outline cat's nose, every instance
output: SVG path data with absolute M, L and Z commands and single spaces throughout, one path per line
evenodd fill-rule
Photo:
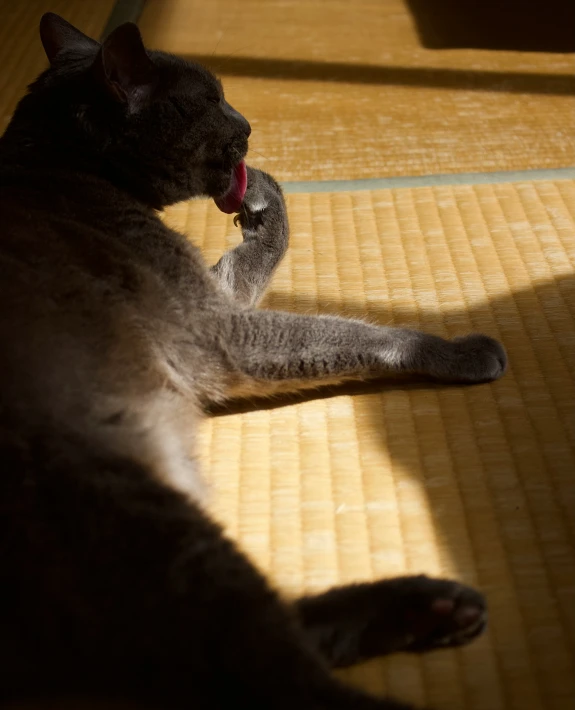
M 234 113 L 234 117 L 243 133 L 248 137 L 250 136 L 251 132 L 251 125 L 243 115 L 233 109 L 232 110 Z
M 229 104 L 226 101 L 224 105 L 224 110 L 232 120 L 237 123 L 240 129 L 248 138 L 251 133 L 251 127 L 249 123 L 242 114 L 237 111 Z

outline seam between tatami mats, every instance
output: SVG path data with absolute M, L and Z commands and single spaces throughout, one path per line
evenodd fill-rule
M 564 180 L 575 179 L 575 166 L 549 169 L 537 169 L 518 171 L 483 172 L 471 173 L 437 174 L 418 176 L 408 176 L 346 180 L 298 181 L 288 181 L 280 183 L 285 193 L 340 192 L 385 189 L 464 185 L 493 184 L 540 180 Z

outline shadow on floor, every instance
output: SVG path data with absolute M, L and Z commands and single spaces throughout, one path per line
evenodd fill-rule
M 530 2 L 523 0 L 413 0 L 407 0 L 407 4 L 415 20 L 422 45 L 427 48 L 436 49 L 471 48 L 476 49 L 560 53 L 575 52 L 575 3 L 571 0 L 537 0 Z
M 529 575 L 547 564 L 554 573 L 575 581 L 572 544 L 575 537 L 575 479 L 574 470 L 575 428 L 575 276 L 569 276 L 519 291 L 465 310 L 442 314 L 435 310 L 398 311 L 389 304 L 367 309 L 349 304 L 321 303 L 309 298 L 293 299 L 290 311 L 308 314 L 318 312 L 368 318 L 373 323 L 409 326 L 447 337 L 479 331 L 500 339 L 507 349 L 510 365 L 507 375 L 492 385 L 458 386 L 393 375 L 377 381 L 322 388 L 293 396 L 279 396 L 272 399 L 235 402 L 211 411 L 212 416 L 280 407 L 319 398 L 355 395 L 354 408 L 365 435 L 379 440 L 391 462 L 415 480 L 427 498 L 437 533 L 459 571 L 465 575 L 467 551 L 450 523 L 453 515 L 473 516 L 477 488 L 492 498 L 484 509 L 494 511 L 492 525 L 501 527 L 500 537 L 511 550 L 517 545 L 525 549 L 517 533 L 534 536 L 531 544 L 535 561 L 529 565 Z M 473 534 L 476 558 L 485 561 L 490 557 L 489 544 L 476 529 Z M 569 620 L 564 622 L 575 633 L 575 606 L 558 600 Z M 518 549 L 517 556 L 508 551 L 519 576 L 525 573 L 525 553 Z M 274 308 L 284 295 L 270 293 L 266 303 Z M 406 392 L 407 400 L 396 410 L 398 390 Z M 551 588 L 548 594 L 572 594 Z M 521 595 L 530 593 L 528 586 L 518 590 Z M 487 531 L 486 539 L 493 538 L 493 531 Z
M 310 297 L 292 296 L 289 311 L 308 315 L 313 313 L 337 315 L 353 318 L 367 318 L 372 323 L 410 327 L 447 337 L 473 332 L 482 332 L 502 340 L 508 352 L 511 368 L 516 357 L 521 359 L 525 343 L 516 341 L 517 332 L 524 333 L 541 334 L 530 344 L 536 350 L 545 349 L 544 374 L 553 374 L 554 362 L 548 358 L 548 348 L 556 341 L 559 345 L 554 355 L 565 362 L 575 380 L 575 277 L 568 277 L 495 300 L 478 308 L 463 312 L 453 312 L 445 318 L 440 312 L 394 310 L 391 303 L 369 308 L 349 303 L 337 304 L 332 300 L 324 302 Z M 422 376 L 391 374 L 365 382 L 352 382 L 336 386 L 326 386 L 303 392 L 256 399 L 231 401 L 223 405 L 212 405 L 207 412 L 214 417 L 265 409 L 273 409 L 323 397 L 366 394 L 395 389 L 422 390 L 442 390 L 460 387 L 473 387 L 477 385 L 455 385 L 440 383 Z M 546 324 L 541 322 L 543 314 L 559 316 L 571 312 L 571 328 L 553 334 L 552 342 L 545 342 L 544 335 Z M 271 291 L 265 298 L 266 307 L 281 310 L 278 302 L 284 302 L 283 294 L 275 294 Z M 510 327 L 509 337 L 505 337 L 504 325 Z M 503 323 L 498 334 L 496 323 Z M 575 438 L 575 420 L 572 432 Z
M 513 93 L 560 95 L 575 95 L 575 77 L 568 75 L 558 75 L 522 72 L 506 72 L 437 68 L 401 67 L 342 63 L 227 56 L 199 55 L 184 55 L 184 59 L 197 62 L 209 68 L 221 77 L 230 76 L 288 80 L 334 82 L 353 84 L 389 85 Z

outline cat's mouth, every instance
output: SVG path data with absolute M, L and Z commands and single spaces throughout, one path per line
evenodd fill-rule
M 218 208 L 224 213 L 231 214 L 239 212 L 244 198 L 247 187 L 247 169 L 244 159 L 233 168 L 231 176 L 230 184 L 226 192 L 218 197 L 213 197 Z

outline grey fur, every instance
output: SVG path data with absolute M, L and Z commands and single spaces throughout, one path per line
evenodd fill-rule
M 29 89 L 0 141 L 0 445 L 0 668 L 0 701 L 71 693 L 112 695 L 154 702 L 161 708 L 398 710 L 407 706 L 354 691 L 328 675 L 327 665 L 344 665 L 392 651 L 417 652 L 470 641 L 483 629 L 487 611 L 482 596 L 454 582 L 418 578 L 347 587 L 295 604 L 282 601 L 259 572 L 203 511 L 201 476 L 192 448 L 202 405 L 241 395 L 272 393 L 344 380 L 374 378 L 387 371 L 419 373 L 450 381 L 481 382 L 500 377 L 506 367 L 503 347 L 480 334 L 450 341 L 410 330 L 386 328 L 330 316 L 311 317 L 255 309 L 289 243 L 288 222 L 281 190 L 271 177 L 249 168 L 247 193 L 238 218 L 244 241 L 210 269 L 195 246 L 160 220 L 157 209 L 189 197 L 226 195 L 248 146 L 250 124 L 226 102 L 220 85 L 205 68 L 162 53 L 146 51 L 135 25 L 122 25 L 100 46 L 56 15 L 42 17 L 41 35 L 51 66 Z
M 285 252 L 288 240 L 288 220 L 280 186 L 269 176 L 250 167 L 249 174 L 249 187 L 239 221 L 242 226 L 243 243 L 223 256 L 213 270 L 225 292 L 233 296 L 239 304 L 249 306 L 240 310 L 232 308 L 218 314 L 231 367 L 258 385 L 271 385 L 275 382 L 282 390 L 319 385 L 326 381 L 373 378 L 390 371 L 420 373 L 445 381 L 474 383 L 489 381 L 500 377 L 505 372 L 506 358 L 502 345 L 487 336 L 471 335 L 451 341 L 409 329 L 378 327 L 354 320 L 328 316 L 303 316 L 279 312 L 257 311 L 250 307 L 260 300 L 276 266 Z
M 240 303 L 253 306 L 260 301 L 275 269 L 284 255 L 288 246 L 289 228 L 284 199 L 280 187 L 271 176 L 248 166 L 248 185 L 241 213 L 234 218 L 234 223 L 242 226 L 243 243 L 234 249 L 226 253 L 212 269 L 226 292 L 231 294 Z

